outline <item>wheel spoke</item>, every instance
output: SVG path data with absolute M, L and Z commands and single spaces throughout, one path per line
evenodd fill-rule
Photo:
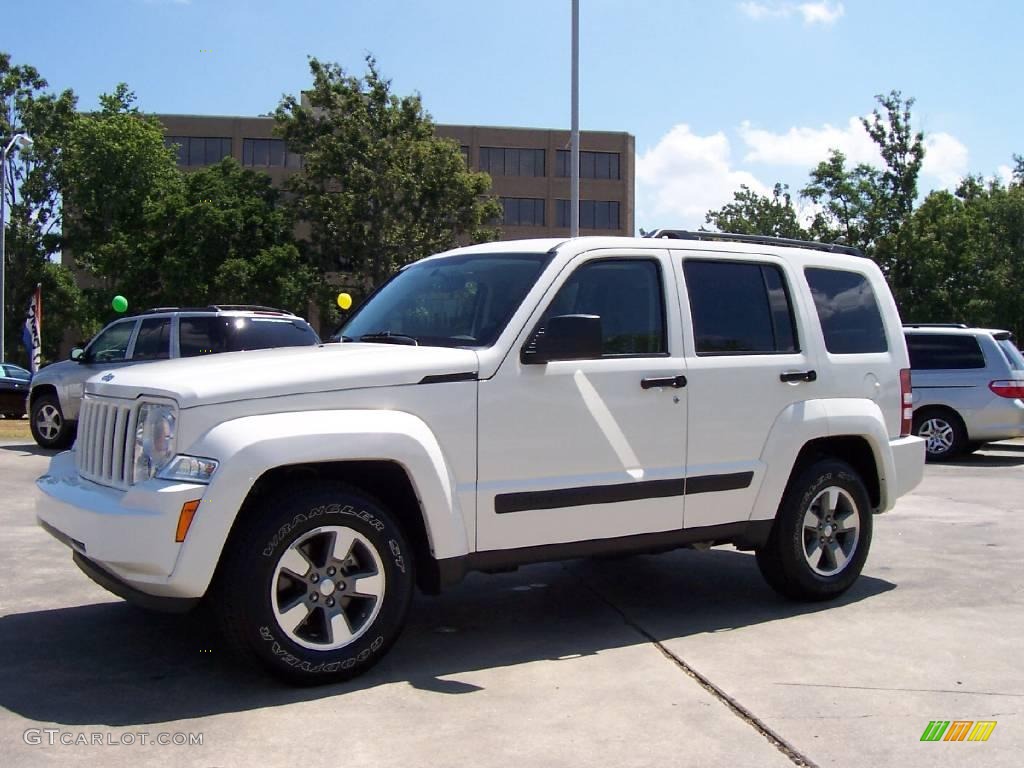
M 280 564 L 282 571 L 288 572 L 295 578 L 302 580 L 313 566 L 306 554 L 299 548 L 292 546 L 281 557 Z
M 332 559 L 342 563 L 349 557 L 356 540 L 356 535 L 354 531 L 346 528 L 336 532 L 333 540 L 332 547 L 330 551 Z
M 835 487 L 830 487 L 823 501 L 827 500 L 825 505 L 827 513 L 834 513 L 836 510 L 839 503 L 840 494 L 839 493 L 839 489 Z
M 835 571 L 841 571 L 845 566 L 848 560 L 847 556 L 837 542 L 833 540 L 828 545 L 827 549 Z
M 821 522 L 819 517 L 813 510 L 813 505 L 805 512 L 803 524 L 805 530 L 812 530 L 817 531 Z
M 856 531 L 859 526 L 859 520 L 854 509 L 850 508 L 835 516 L 836 529 L 837 533 L 851 533 Z
M 812 541 L 809 548 L 805 543 L 805 551 L 808 562 L 814 567 L 819 567 L 819 563 L 822 555 L 822 549 L 820 541 L 816 536 Z
M 334 644 L 347 642 L 352 639 L 353 633 L 348 621 L 347 617 L 342 609 L 332 616 L 327 624 L 328 643 Z
M 353 580 L 353 588 L 349 595 L 355 597 L 378 598 L 384 592 L 384 577 L 382 573 L 377 572 L 372 574 L 361 574 L 356 576 Z
M 310 614 L 311 610 L 301 599 L 297 603 L 293 603 L 291 607 L 281 612 L 277 618 L 282 628 L 289 633 L 294 633 L 299 625 L 303 623 Z

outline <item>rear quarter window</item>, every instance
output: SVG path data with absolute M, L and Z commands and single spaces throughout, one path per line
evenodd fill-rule
M 883 322 L 876 297 L 869 281 L 865 275 L 847 270 L 819 268 L 806 268 L 805 275 L 812 294 L 823 333 L 827 352 L 834 354 L 857 354 L 887 352 L 888 346 Z
M 906 335 L 911 368 L 917 370 L 953 370 L 980 369 L 986 366 L 984 355 L 976 337 L 971 335 L 911 334 Z

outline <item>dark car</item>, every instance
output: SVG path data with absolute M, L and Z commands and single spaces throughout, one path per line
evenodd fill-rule
M 0 415 L 6 418 L 22 419 L 26 413 L 26 401 L 29 391 L 31 376 L 30 372 L 19 366 L 7 363 L 0 363 Z

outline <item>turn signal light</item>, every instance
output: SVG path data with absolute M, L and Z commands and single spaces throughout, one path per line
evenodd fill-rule
M 179 543 L 184 542 L 196 512 L 200 504 L 200 500 L 186 502 L 181 510 L 177 527 L 175 541 Z
M 913 398 L 911 376 L 911 369 L 900 369 L 901 413 L 901 437 L 906 437 L 912 434 L 913 408 Z
M 1011 399 L 1024 398 L 1024 381 L 1020 380 L 998 380 L 990 382 L 989 387 L 992 392 L 999 396 Z

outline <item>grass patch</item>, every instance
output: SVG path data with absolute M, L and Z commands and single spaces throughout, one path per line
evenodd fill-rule
M 28 419 L 15 420 L 7 419 L 0 419 L 0 439 L 23 439 L 28 442 L 32 441 L 31 433 Z

